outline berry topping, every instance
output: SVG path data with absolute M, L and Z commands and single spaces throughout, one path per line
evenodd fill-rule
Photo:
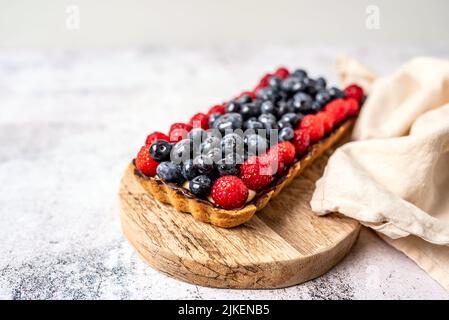
M 212 158 L 205 155 L 200 155 L 196 157 L 195 157 L 193 161 L 193 165 L 196 170 L 201 174 L 206 174 L 204 175 L 210 174 L 212 173 L 214 169 L 214 165 L 213 160 Z
M 226 176 L 235 175 L 235 176 L 239 175 L 240 170 L 234 159 L 231 158 L 233 157 L 227 157 L 218 161 L 217 166 L 218 174 L 221 176 Z
M 157 141 L 153 142 L 149 149 L 150 154 L 153 159 L 159 162 L 166 161 L 170 159 L 170 154 L 172 147 L 172 145 L 168 142 L 164 140 L 155 140 Z
M 201 128 L 205 130 L 207 130 L 209 127 L 209 123 L 208 125 L 209 118 L 206 114 L 202 113 L 197 113 L 190 119 L 189 123 L 192 127 L 197 128 Z
M 182 183 L 184 179 L 182 174 L 182 170 L 180 165 L 169 161 L 165 161 L 160 163 L 156 170 L 158 176 L 164 180 L 168 182 L 177 183 L 177 184 Z
M 341 123 L 345 118 L 347 114 L 347 109 L 346 105 L 345 100 L 341 99 L 335 99 L 329 103 L 324 107 L 324 111 L 331 114 L 334 120 L 334 125 L 337 124 Z
M 145 144 L 148 146 L 151 146 L 152 143 L 157 140 L 162 140 L 169 141 L 169 137 L 165 134 L 160 132 L 154 132 L 147 136 Z
M 214 128 L 219 130 L 223 133 L 227 130 L 232 130 L 241 129 L 243 124 L 243 120 L 241 115 L 238 113 L 226 113 L 217 119 L 214 123 Z
M 276 154 L 279 156 L 279 160 L 288 166 L 294 163 L 296 152 L 295 147 L 291 142 L 287 141 L 283 141 L 278 144 L 271 149 L 270 149 L 269 153 L 272 154 Z
M 216 181 L 213 186 L 211 192 L 211 196 L 215 203 L 225 209 L 234 209 L 242 207 L 246 202 L 249 193 L 248 189 L 242 181 L 242 180 L 235 176 L 223 176 Z
M 359 103 L 361 102 L 364 96 L 364 92 L 362 88 L 359 86 L 355 84 L 352 84 L 347 87 L 346 87 L 344 91 L 346 99 L 347 98 L 352 98 L 356 99 Z
M 225 113 L 225 106 L 223 105 L 216 105 L 212 107 L 211 107 L 208 112 L 207 115 L 209 116 L 214 113 L 218 113 L 223 114 Z
M 192 179 L 189 183 L 189 188 L 191 192 L 195 195 L 199 197 L 204 197 L 208 195 L 210 191 L 212 185 L 212 181 L 208 176 L 204 175 L 200 175 Z
M 285 67 L 281 67 L 277 69 L 274 75 L 282 79 L 286 79 L 289 75 L 289 71 Z
M 279 141 L 287 141 L 292 139 L 294 135 L 294 131 L 292 127 L 284 127 L 286 128 L 282 128 L 279 132 Z
M 190 159 L 185 162 L 182 167 L 182 174 L 185 179 L 190 181 L 191 180 L 197 176 L 199 175 L 199 174 L 195 167 L 194 168 L 193 160 Z
M 304 154 L 307 150 L 309 146 L 310 140 L 308 132 L 305 130 L 299 129 L 294 131 L 294 135 L 293 144 L 295 148 L 296 156 L 300 156 Z
M 317 117 L 322 121 L 325 133 L 328 133 L 332 131 L 334 124 L 334 119 L 332 115 L 330 113 L 326 112 L 320 112 L 316 114 L 316 118 Z
M 256 156 L 251 157 L 242 164 L 240 168 L 240 177 L 247 187 L 254 190 L 259 190 L 271 183 L 273 170 L 272 170 L 268 161 L 261 161 L 260 157 Z
M 147 176 L 148 176 L 152 177 L 156 175 L 156 168 L 157 168 L 159 164 L 157 161 L 153 160 L 149 152 L 149 147 L 147 146 L 142 146 L 139 152 L 136 157 L 135 162 L 136 168 L 142 173 Z
M 186 139 L 189 131 L 193 128 L 190 124 L 180 123 L 175 123 L 170 127 L 169 134 L 169 138 L 170 142 L 178 142 L 183 139 Z
M 279 174 L 283 172 L 285 168 L 285 164 L 281 159 L 281 158 L 278 154 L 274 152 L 272 153 L 269 152 L 260 157 L 260 159 L 261 163 L 266 164 L 269 168 L 271 175 L 274 175 Z
M 263 76 L 259 82 L 259 83 L 258 87 L 259 86 L 262 88 L 268 86 L 268 83 L 270 79 L 273 75 L 271 74 L 267 74 Z
M 321 119 L 315 115 L 306 115 L 302 120 L 299 126 L 300 129 L 306 130 L 309 134 L 310 141 L 311 143 L 319 141 L 324 135 L 325 133 L 322 119 Z
M 359 108 L 359 103 L 356 99 L 352 98 L 348 98 L 345 102 L 346 102 L 346 112 L 347 116 L 354 116 L 358 114 L 360 107 Z

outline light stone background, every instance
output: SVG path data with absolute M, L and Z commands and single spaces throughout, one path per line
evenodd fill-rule
M 352 252 L 336 267 L 324 276 L 301 285 L 279 290 L 228 290 L 199 287 L 168 278 L 147 266 L 124 239 L 120 229 L 116 196 L 121 174 L 150 131 L 159 130 L 166 131 L 170 123 L 185 120 L 196 111 L 205 110 L 212 105 L 254 85 L 263 72 L 270 71 L 281 63 L 290 67 L 303 66 L 314 75 L 324 75 L 335 84 L 334 60 L 337 54 L 344 53 L 357 57 L 381 73 L 390 72 L 414 55 L 425 54 L 449 58 L 449 48 L 420 49 L 365 47 L 352 48 L 308 47 L 271 47 L 227 47 L 211 49 L 167 49 L 156 47 L 136 50 L 0 50 L 0 298 L 7 299 L 165 299 L 169 298 L 278 299 L 413 299 L 449 299 L 449 294 L 409 259 L 386 244 L 370 231 L 364 229 Z

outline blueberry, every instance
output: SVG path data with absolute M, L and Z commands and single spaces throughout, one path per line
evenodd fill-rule
M 219 175 L 222 176 L 234 175 L 235 176 L 239 175 L 240 171 L 238 166 L 235 161 L 232 157 L 227 157 L 225 158 L 220 160 L 217 164 L 217 170 Z
M 256 120 L 249 120 L 244 123 L 244 128 L 248 130 L 249 129 L 256 130 L 260 129 L 264 129 L 265 128 L 263 124 L 260 122 Z
M 156 170 L 158 176 L 164 180 L 168 182 L 177 183 L 181 183 L 184 179 L 183 180 L 182 170 L 180 165 L 169 161 L 164 161 L 166 162 L 161 162 L 158 166 Z
M 237 99 L 237 101 L 241 104 L 243 104 L 248 103 L 252 101 L 252 98 L 247 94 L 243 94 L 242 96 Z
M 265 128 L 267 131 L 267 135 L 269 135 L 271 130 L 278 129 L 278 126 L 276 121 L 268 121 L 264 123 Z
M 266 100 L 271 100 L 273 101 L 277 99 L 277 96 L 275 90 L 272 89 L 274 88 L 268 87 L 264 88 L 263 88 L 257 91 L 256 96 L 258 98 L 261 100 L 265 101 Z
M 188 138 L 192 140 L 195 144 L 199 145 L 200 144 L 207 138 L 207 134 L 205 130 L 201 128 L 193 128 L 188 134 Z
M 272 121 L 270 122 L 276 121 L 276 117 L 272 114 L 263 114 L 261 115 L 260 115 L 258 119 L 259 121 L 260 122 L 264 124 L 264 123 L 268 122 Z
M 210 191 L 212 184 L 212 180 L 206 175 L 201 175 L 196 177 L 189 182 L 189 186 L 190 192 L 199 197 L 204 197 L 208 195 Z
M 331 94 L 326 90 L 321 90 L 316 94 L 315 99 L 317 102 L 324 106 L 324 105 L 328 103 L 332 98 Z
M 221 142 L 221 146 L 222 152 L 226 155 L 233 153 L 239 154 L 242 155 L 244 151 L 244 143 L 243 138 L 239 135 L 235 133 L 231 133 L 224 136 Z
M 182 173 L 183 177 L 187 180 L 191 180 L 195 177 L 199 175 L 198 171 L 196 169 L 193 164 L 193 160 L 191 159 L 190 159 L 184 163 L 182 167 Z
M 172 148 L 170 156 L 171 156 L 171 160 L 175 163 L 180 164 L 178 163 L 184 162 L 190 159 L 192 155 L 193 151 L 193 142 L 189 139 L 183 139 L 174 145 Z
M 283 80 L 281 84 L 281 90 L 288 92 L 292 92 L 294 87 L 295 83 L 299 82 L 299 80 L 293 77 L 289 77 L 289 78 Z
M 286 113 L 281 117 L 280 121 L 283 121 L 290 122 L 293 127 L 296 126 L 299 120 L 299 116 L 295 113 Z
M 280 88 L 282 81 L 283 80 L 276 76 L 272 76 L 269 80 L 268 83 L 268 85 L 272 88 L 276 90 Z
M 201 153 L 206 154 L 213 149 L 216 148 L 220 147 L 220 145 L 221 139 L 215 136 L 210 136 L 206 138 L 201 145 Z
M 216 120 L 213 127 L 223 132 L 227 130 L 232 130 L 241 129 L 243 124 L 243 120 L 241 115 L 237 113 L 228 113 L 223 115 Z
M 310 95 L 314 96 L 317 93 L 316 82 L 315 80 L 310 78 L 307 78 L 303 80 L 305 87 L 305 92 L 306 92 Z
M 261 108 L 261 107 L 260 103 L 254 102 L 250 103 L 248 103 L 243 105 L 240 111 L 240 113 L 243 118 L 244 119 L 248 119 L 252 117 L 256 117 L 260 114 Z
M 221 116 L 221 113 L 215 112 L 217 113 L 212 113 L 209 117 L 209 121 L 208 123 L 210 128 L 213 128 L 214 126 L 215 121 Z
M 210 150 L 205 154 L 206 156 L 207 157 L 211 159 L 213 163 L 217 163 L 218 161 L 222 159 L 222 152 L 221 148 L 217 147 Z
M 332 99 L 343 98 L 345 96 L 344 91 L 341 90 L 335 87 L 331 87 L 329 90 L 329 94 L 331 95 Z
M 284 114 L 293 112 L 294 110 L 292 103 L 288 102 L 282 102 L 284 103 L 279 103 L 278 107 L 276 110 L 276 117 L 280 119 Z
M 315 83 L 315 87 L 319 90 L 325 89 L 327 84 L 325 79 L 322 77 L 320 77 L 316 79 Z
M 149 149 L 149 154 L 150 152 L 151 156 L 155 161 L 160 162 L 169 160 L 172 147 L 172 145 L 168 142 L 164 140 L 157 140 L 152 143 L 152 144 Z
M 250 135 L 246 135 L 244 139 L 246 150 L 249 155 L 260 155 L 265 153 L 267 149 L 267 142 L 265 138 L 257 134 L 248 134 Z
M 262 114 L 270 114 L 274 113 L 274 105 L 272 101 L 266 100 L 268 101 L 264 101 L 261 106 L 261 110 Z
M 292 128 L 292 124 L 289 121 L 281 120 L 277 122 L 279 130 L 280 129 L 282 129 L 288 127 Z
M 225 106 L 226 113 L 236 113 L 240 112 L 241 107 L 240 103 L 239 103 L 235 101 L 231 101 Z
M 320 111 L 323 107 L 323 105 L 317 101 L 314 101 L 311 106 L 311 113 L 316 113 Z
M 294 135 L 294 131 L 293 128 L 288 127 L 284 127 L 286 128 L 281 129 L 279 133 L 279 140 L 282 141 L 287 141 L 292 139 Z
M 313 102 L 313 98 L 308 94 L 303 92 L 298 92 L 300 93 L 295 94 L 293 98 L 293 102 L 294 112 L 298 113 L 299 112 L 306 114 L 311 112 L 311 106 Z
M 299 69 L 295 70 L 292 74 L 292 76 L 298 78 L 302 80 L 303 79 L 307 78 L 307 76 L 308 76 L 306 71 L 302 69 Z
M 193 159 L 193 165 L 196 170 L 201 174 L 210 174 L 213 172 L 214 168 L 214 164 L 212 158 L 209 157 L 205 155 L 199 155 Z

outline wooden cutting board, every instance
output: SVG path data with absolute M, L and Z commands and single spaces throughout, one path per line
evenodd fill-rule
M 321 176 L 330 153 L 329 151 L 308 168 L 289 186 L 263 210 L 258 212 L 250 221 L 243 225 L 232 229 L 224 229 L 194 220 L 190 214 L 179 212 L 167 205 L 159 203 L 146 193 L 135 179 L 132 171 L 128 169 L 122 178 L 119 194 L 122 228 L 126 237 L 132 245 L 153 268 L 178 279 L 199 285 L 226 288 L 277 288 L 291 286 L 317 277 L 328 271 L 348 253 L 358 236 L 360 225 L 356 221 L 334 213 L 324 217 L 317 217 L 312 213 L 309 204 L 316 180 Z

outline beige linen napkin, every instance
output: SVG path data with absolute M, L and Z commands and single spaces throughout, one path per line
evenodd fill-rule
M 369 96 L 362 109 L 353 134 L 354 141 L 344 145 L 331 156 L 322 178 L 318 180 L 311 204 L 313 210 L 320 215 L 336 211 L 356 219 L 380 233 L 386 241 L 409 256 L 449 291 L 449 61 L 430 58 L 416 58 L 406 64 L 396 72 L 388 76 L 379 77 L 356 61 L 342 56 L 337 62 L 337 67 L 343 86 L 354 82 L 362 85 Z

